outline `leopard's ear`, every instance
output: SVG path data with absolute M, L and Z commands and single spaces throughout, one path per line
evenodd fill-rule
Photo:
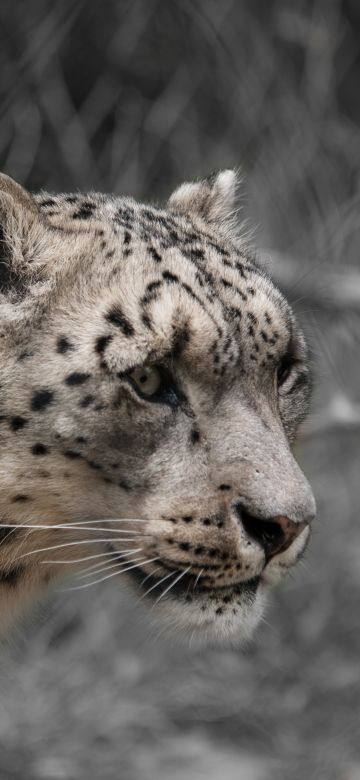
M 168 208 L 174 212 L 201 217 L 204 221 L 216 225 L 222 232 L 237 235 L 236 222 L 236 210 L 237 191 L 241 180 L 236 170 L 224 170 L 212 175 L 206 179 L 198 182 L 184 183 L 175 190 L 168 201 Z
M 0 174 L 0 295 L 14 299 L 21 297 L 32 271 L 31 264 L 35 249 L 44 231 L 42 219 L 37 206 L 31 195 L 21 186 L 5 174 Z

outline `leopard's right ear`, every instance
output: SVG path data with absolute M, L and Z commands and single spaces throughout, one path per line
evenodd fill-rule
M 45 226 L 37 205 L 31 195 L 21 186 L 5 174 L 0 174 L 0 295 L 11 300 L 17 300 L 23 297 L 31 277 L 35 275 L 32 266 L 32 261 L 36 254 L 37 247 L 41 244 Z

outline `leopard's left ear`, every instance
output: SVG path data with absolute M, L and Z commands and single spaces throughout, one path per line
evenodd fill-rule
M 224 170 L 212 175 L 206 179 L 198 182 L 185 183 L 179 186 L 171 196 L 168 202 L 168 208 L 174 212 L 201 217 L 204 221 L 217 225 L 222 232 L 237 235 L 236 222 L 236 208 L 237 192 L 240 182 L 240 178 L 236 170 Z
M 36 203 L 30 194 L 20 185 L 5 174 L 0 174 L 0 292 L 3 296 L 15 299 L 21 296 L 31 277 L 35 275 L 32 263 L 34 252 L 44 232 L 43 221 Z

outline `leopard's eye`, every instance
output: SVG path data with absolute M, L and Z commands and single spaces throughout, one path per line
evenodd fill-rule
M 155 366 L 146 366 L 134 369 L 129 375 L 130 378 L 135 385 L 144 396 L 151 397 L 157 394 L 162 384 L 162 378 L 160 370 Z

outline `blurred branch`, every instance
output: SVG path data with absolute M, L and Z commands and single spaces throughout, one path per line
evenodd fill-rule
M 360 403 L 355 403 L 343 394 L 336 394 L 322 411 L 312 416 L 304 426 L 302 433 L 302 438 L 309 438 L 320 434 L 329 433 L 333 433 L 340 429 L 343 432 L 357 432 L 360 427 Z
M 284 254 L 271 251 L 270 255 L 265 252 L 260 253 L 261 259 L 269 270 L 272 277 L 292 303 L 295 304 L 301 300 L 309 303 L 309 307 L 331 315 L 348 312 L 360 313 L 360 271 L 352 266 L 342 265 L 341 271 L 335 270 L 327 265 L 321 268 L 321 283 L 316 277 L 316 269 L 307 266 L 304 274 L 301 270 L 302 263 Z

